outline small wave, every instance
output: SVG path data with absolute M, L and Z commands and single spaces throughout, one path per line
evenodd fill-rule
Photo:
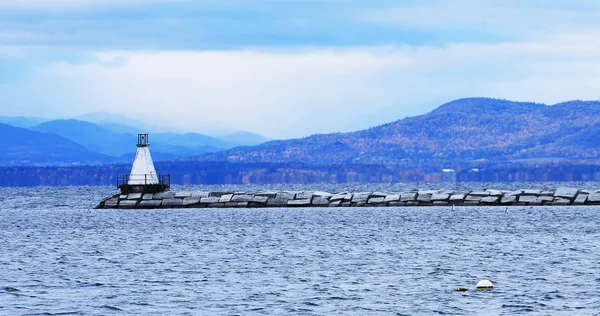
M 107 309 L 115 311 L 123 311 L 123 310 L 117 307 L 108 305 L 104 305 L 100 307 L 106 309 Z
M 332 296 L 332 297 L 327 298 L 327 300 L 349 300 L 352 298 L 348 298 L 336 296 Z
M 4 287 L 1 289 L 7 292 L 17 292 L 21 290 L 18 289 L 13 287 L 8 286 Z
M 512 304 L 504 304 L 503 303 L 502 308 L 508 308 L 517 309 L 513 311 L 533 311 L 534 309 L 534 307 L 530 305 Z

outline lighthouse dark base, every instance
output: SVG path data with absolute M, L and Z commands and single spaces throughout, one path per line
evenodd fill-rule
M 162 184 L 155 184 L 135 185 L 123 184 L 117 187 L 121 190 L 122 195 L 123 194 L 136 193 L 156 193 L 163 192 L 169 190 L 170 185 Z
M 126 174 L 117 175 L 117 186 L 121 191 L 122 194 L 137 193 L 156 193 L 161 192 L 168 191 L 170 187 L 170 174 L 163 174 L 153 175 L 152 179 L 157 181 L 153 183 L 149 183 L 143 180 L 141 183 L 136 183 L 132 184 L 130 180 L 130 175 Z

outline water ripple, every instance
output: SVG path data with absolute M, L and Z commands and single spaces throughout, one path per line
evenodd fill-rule
M 33 188 L 24 195 L 33 200 L 24 203 L 6 198 L 12 191 L 0 192 L 3 202 L 0 212 L 0 308 L 0 314 L 39 315 L 176 314 L 236 315 L 247 314 L 359 315 L 504 314 L 595 314 L 600 308 L 600 280 L 597 276 L 600 231 L 596 223 L 600 222 L 600 207 L 514 207 L 509 214 L 496 207 L 437 208 L 241 209 L 165 210 L 89 210 L 83 202 L 106 194 L 86 188 Z M 491 291 L 474 291 L 474 285 L 481 279 L 491 279 L 497 287 Z M 456 287 L 468 287 L 468 292 L 457 292 Z

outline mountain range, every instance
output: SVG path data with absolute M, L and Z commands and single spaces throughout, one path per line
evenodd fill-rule
M 131 162 L 136 150 L 137 134 L 148 128 L 154 128 L 134 119 L 129 122 L 136 125 L 129 125 L 126 117 L 98 113 L 88 116 L 98 123 L 76 119 L 45 120 L 41 118 L 15 117 L 0 117 L 0 145 L 5 145 L 0 147 L 0 165 L 58 165 L 81 164 L 105 164 L 127 162 Z M 222 150 L 242 145 L 254 145 L 267 139 L 260 135 L 248 132 L 238 132 L 218 138 L 196 133 L 184 133 L 163 132 L 150 134 L 153 156 L 155 160 L 168 160 Z
M 0 123 L 0 165 L 34 165 L 38 164 L 51 165 L 95 164 L 115 162 L 110 157 L 92 151 L 77 143 L 55 134 L 43 133 L 33 131 Z
M 600 101 L 570 101 L 549 106 L 544 104 L 517 102 L 486 98 L 467 98 L 449 102 L 426 114 L 394 121 L 383 125 L 355 132 L 314 135 L 300 139 L 267 142 L 254 147 L 239 147 L 192 158 L 201 162 L 273 163 L 296 162 L 311 164 L 373 164 L 394 166 L 413 170 L 469 167 L 484 163 L 496 162 L 583 161 L 597 161 L 600 146 Z
M 193 133 L 183 134 L 163 132 L 150 134 L 151 149 L 155 160 L 172 160 L 195 163 L 271 164 L 297 163 L 309 165 L 366 165 L 389 166 L 397 170 L 414 170 L 431 171 L 449 168 L 459 169 L 472 168 L 493 164 L 537 164 L 541 163 L 560 164 L 573 162 L 600 165 L 600 140 L 600 101 L 570 101 L 552 105 L 483 98 L 465 98 L 446 103 L 426 114 L 393 121 L 386 124 L 355 132 L 312 135 L 306 138 L 261 142 L 265 139 L 255 134 L 241 133 L 219 138 Z M 4 125 L 0 129 L 0 163 L 5 165 L 30 164 L 85 164 L 130 163 L 134 152 L 138 127 L 127 125 L 125 121 L 99 120 L 95 123 L 73 119 L 49 121 L 32 126 L 27 129 Z

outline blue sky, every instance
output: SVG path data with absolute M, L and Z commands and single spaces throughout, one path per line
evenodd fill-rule
M 139 118 L 152 124 L 166 126 L 179 130 L 216 134 L 239 130 L 255 131 L 274 138 L 300 137 L 315 133 L 352 131 L 428 112 L 443 103 L 460 97 L 483 96 L 551 104 L 570 99 L 600 99 L 600 1 L 532 0 L 528 1 L 444 0 L 433 1 L 281 0 L 145 0 L 20 0 L 0 0 L 0 114 L 51 117 L 72 117 L 91 112 L 112 112 Z

